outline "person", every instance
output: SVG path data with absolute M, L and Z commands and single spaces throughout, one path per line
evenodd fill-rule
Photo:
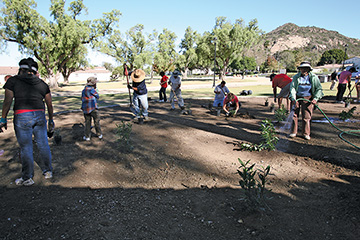
M 215 98 L 213 104 L 214 107 L 221 107 L 223 106 L 223 102 L 226 95 L 230 92 L 228 88 L 224 85 L 226 85 L 226 83 L 223 79 L 220 84 L 216 86 L 214 90 L 215 96 Z
M 167 102 L 166 90 L 168 83 L 167 85 L 168 77 L 164 74 L 166 73 L 162 71 L 161 70 L 160 75 L 162 78 L 161 77 L 160 83 L 161 87 L 159 91 L 159 100 L 160 98 L 159 102 Z
M 81 101 L 82 99 L 82 104 L 81 108 L 83 111 L 85 122 L 85 127 L 83 140 L 88 141 L 90 141 L 91 135 L 91 120 L 93 119 L 95 127 L 96 134 L 100 140 L 101 139 L 104 138 L 103 137 L 100 125 L 100 113 L 99 115 L 97 100 L 99 99 L 99 95 L 96 89 L 96 86 L 98 81 L 96 77 L 90 77 L 87 79 L 87 83 L 82 92 Z
M 40 167 L 45 178 L 50 180 L 53 176 L 53 170 L 51 160 L 51 153 L 48 141 L 47 132 L 53 132 L 55 125 L 53 119 L 53 110 L 51 94 L 49 87 L 46 83 L 35 75 L 38 69 L 38 63 L 31 58 L 25 58 L 20 61 L 18 74 L 8 79 L 4 86 L 5 93 L 2 110 L 2 115 L 0 123 L 0 132 L 4 132 L 2 128 L 7 129 L 7 116 L 14 98 L 15 99 L 14 108 L 14 117 L 13 122 L 16 137 L 20 147 L 20 156 L 22 164 L 22 172 L 21 177 L 15 180 L 16 185 L 30 186 L 34 184 L 33 178 L 34 174 L 33 142 L 32 135 L 39 151 L 39 156 L 42 161 Z M 45 114 L 45 103 L 48 111 L 48 126 L 47 126 Z
M 183 110 L 185 109 L 184 105 L 184 101 L 181 95 L 181 78 L 179 77 L 179 73 L 178 71 L 174 71 L 172 74 L 172 75 L 169 80 L 169 84 L 171 85 L 170 100 L 169 98 L 171 105 L 171 110 L 174 110 L 175 108 L 174 98 L 176 95 L 177 101 L 178 99 L 178 104 L 181 110 Z
M 272 74 L 268 77 L 270 77 L 270 81 L 273 81 L 273 79 L 276 75 L 274 70 L 272 70 Z
M 330 90 L 333 90 L 335 85 L 338 80 L 338 70 L 337 69 L 333 71 L 335 72 L 332 72 L 331 77 L 330 75 L 331 83 Z
M 278 97 L 278 101 L 279 109 L 281 108 L 283 98 L 285 97 L 287 102 L 287 110 L 290 111 L 290 105 L 288 97 L 290 92 L 290 84 L 291 86 L 292 79 L 285 74 L 277 74 L 274 78 L 273 76 L 272 85 L 274 98 L 274 102 L 276 103 Z M 277 94 L 277 87 L 282 88 L 278 96 Z
M 312 68 L 309 62 L 302 62 L 298 67 L 299 71 L 293 78 L 290 87 L 290 95 L 289 97 L 292 102 L 292 106 L 294 106 L 294 111 L 292 124 L 291 128 L 291 132 L 289 137 L 293 138 L 296 137 L 298 129 L 298 118 L 301 108 L 302 122 L 302 134 L 306 140 L 310 140 L 310 123 L 314 106 L 317 102 L 323 96 L 322 87 L 319 79 L 316 75 L 311 72 Z M 297 100 L 300 98 L 306 99 L 310 101 L 302 100 Z
M 360 100 L 360 72 L 358 72 L 355 77 L 356 81 L 355 83 L 355 87 L 357 92 L 357 97 L 354 101 L 354 102 L 358 102 L 359 104 Z
M 351 87 L 351 81 L 352 73 L 356 72 L 356 71 L 355 67 L 352 67 L 348 70 L 344 71 L 340 73 L 339 78 L 338 89 L 336 97 L 336 103 L 344 103 L 343 100 L 343 96 L 346 90 L 346 86 L 347 84 L 350 91 Z
M 236 95 L 230 92 L 226 95 L 226 96 L 223 101 L 223 110 L 225 111 L 226 115 L 226 116 L 230 116 L 230 110 L 235 109 L 233 116 L 237 116 L 236 115 L 238 111 L 241 106 L 241 104 L 238 99 Z
M 134 91 L 133 94 L 133 100 L 135 119 L 139 119 L 142 115 L 145 121 L 146 120 L 148 119 L 148 104 L 147 89 L 145 81 L 145 73 L 143 70 L 139 69 L 135 69 L 130 75 L 132 80 L 132 86 L 128 84 L 128 88 L 132 89 Z M 142 107 L 142 108 L 141 112 L 140 110 L 140 103 Z

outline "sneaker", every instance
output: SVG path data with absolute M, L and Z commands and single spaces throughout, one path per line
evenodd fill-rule
M 102 134 L 98 136 L 99 139 L 103 139 L 103 135 Z
M 132 118 L 135 120 L 137 120 L 141 117 L 137 115 L 136 115 Z
M 48 171 L 43 174 L 45 179 L 50 179 L 54 176 L 53 175 L 51 171 Z
M 291 138 L 297 137 L 296 136 L 296 134 L 294 133 L 292 133 L 288 136 Z
M 143 116 L 143 119 L 146 120 L 144 121 L 149 120 L 149 117 L 147 116 Z
M 90 138 L 89 137 L 85 137 L 84 135 L 83 140 L 88 141 L 90 141 Z
M 310 140 L 311 139 L 309 135 L 304 135 L 304 137 L 306 140 Z
M 28 180 L 23 180 L 23 178 L 19 178 L 15 180 L 15 184 L 17 185 L 30 186 L 34 184 L 34 180 L 33 182 L 32 178 L 26 179 Z
M 344 104 L 344 101 L 336 101 L 336 103 Z
M 170 111 L 176 110 L 175 109 L 175 108 L 171 108 Z
M 159 100 L 159 102 L 164 102 L 164 100 Z

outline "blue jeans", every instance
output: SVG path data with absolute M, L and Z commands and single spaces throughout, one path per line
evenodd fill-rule
M 37 147 L 39 151 L 39 156 L 42 163 L 40 167 L 44 173 L 48 171 L 52 171 L 51 158 L 51 154 L 47 136 L 47 124 L 44 111 L 36 111 L 32 112 L 28 112 L 14 115 L 14 127 L 17 140 L 20 146 L 20 153 L 22 164 L 22 178 L 26 180 L 34 177 L 34 169 L 33 146 L 32 135 L 34 135 L 34 139 L 36 143 Z
M 139 95 L 135 93 L 133 95 L 134 113 L 136 116 L 140 116 L 140 107 L 139 102 L 141 103 L 142 107 L 142 115 L 146 117 L 148 116 L 148 101 L 147 94 Z

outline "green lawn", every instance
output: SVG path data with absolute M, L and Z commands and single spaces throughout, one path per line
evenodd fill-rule
M 101 94 L 101 90 L 110 89 L 117 89 L 126 87 L 126 81 L 122 81 L 118 82 L 99 82 L 100 94 L 99 106 L 104 106 L 116 104 L 125 104 L 129 102 L 129 97 L 127 93 L 115 94 Z M 55 112 L 80 109 L 81 105 L 81 101 L 80 96 L 70 96 L 66 97 L 53 97 L 53 103 Z M 243 90 L 252 90 L 252 96 L 262 96 L 272 98 L 272 87 L 263 85 L 252 86 L 247 86 L 230 88 L 230 90 L 238 95 Z M 212 85 L 212 81 L 209 81 L 209 88 L 191 89 L 186 89 L 182 90 L 183 98 L 207 98 L 212 99 L 214 96 Z M 84 84 L 78 83 L 73 83 L 68 86 L 62 88 L 58 91 L 78 91 L 83 90 Z M 329 91 L 330 83 L 322 83 L 324 95 L 336 95 L 336 90 Z M 154 99 L 158 99 L 158 90 L 154 91 L 149 91 L 148 96 Z M 158 86 L 158 81 L 153 81 L 153 83 L 147 85 L 149 86 Z M 205 82 L 195 81 L 193 82 L 188 82 L 191 84 L 203 84 Z M 10 119 L 14 111 L 10 111 L 9 117 Z M 0 99 L 0 106 L 2 107 L 3 99 Z M 0 94 L 4 95 L 4 90 L 1 90 Z M 167 93 L 168 97 L 170 95 L 170 91 L 168 89 Z M 245 80 L 251 82 L 253 80 Z M 348 90 L 345 95 L 345 97 L 348 93 Z M 357 93 L 354 91 L 353 95 Z

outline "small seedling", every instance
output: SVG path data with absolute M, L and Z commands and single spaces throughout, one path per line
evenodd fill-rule
M 241 150 L 254 151 L 258 151 L 267 150 L 271 151 L 276 149 L 276 145 L 279 139 L 276 135 L 276 131 L 274 126 L 271 121 L 271 120 L 267 119 L 262 121 L 261 126 L 261 135 L 263 139 L 263 141 L 259 144 L 246 143 L 242 142 L 243 143 L 238 144 Z
M 343 110 L 339 115 L 339 118 L 344 121 L 348 119 L 353 118 L 354 111 L 356 110 L 356 106 L 353 107 L 348 111 Z
M 255 169 L 255 164 L 250 165 L 250 160 L 243 162 L 239 157 L 238 159 L 240 166 L 237 171 L 241 178 L 239 181 L 241 188 L 245 190 L 245 194 L 247 198 L 247 200 L 256 206 L 261 205 L 266 205 L 264 197 L 267 182 L 267 178 L 270 172 L 270 166 L 265 167 L 267 168 L 262 167 L 262 169 Z
M 132 130 L 132 124 L 130 123 L 126 123 L 123 121 L 122 120 L 120 124 L 116 124 L 116 134 L 118 138 L 117 141 L 119 143 L 119 147 L 123 149 L 123 150 L 130 151 L 134 148 L 133 147 L 131 144 L 131 140 L 130 138 Z
M 283 104 L 280 109 L 275 110 L 275 117 L 278 122 L 284 121 L 286 119 L 287 115 L 287 111 L 284 106 Z

